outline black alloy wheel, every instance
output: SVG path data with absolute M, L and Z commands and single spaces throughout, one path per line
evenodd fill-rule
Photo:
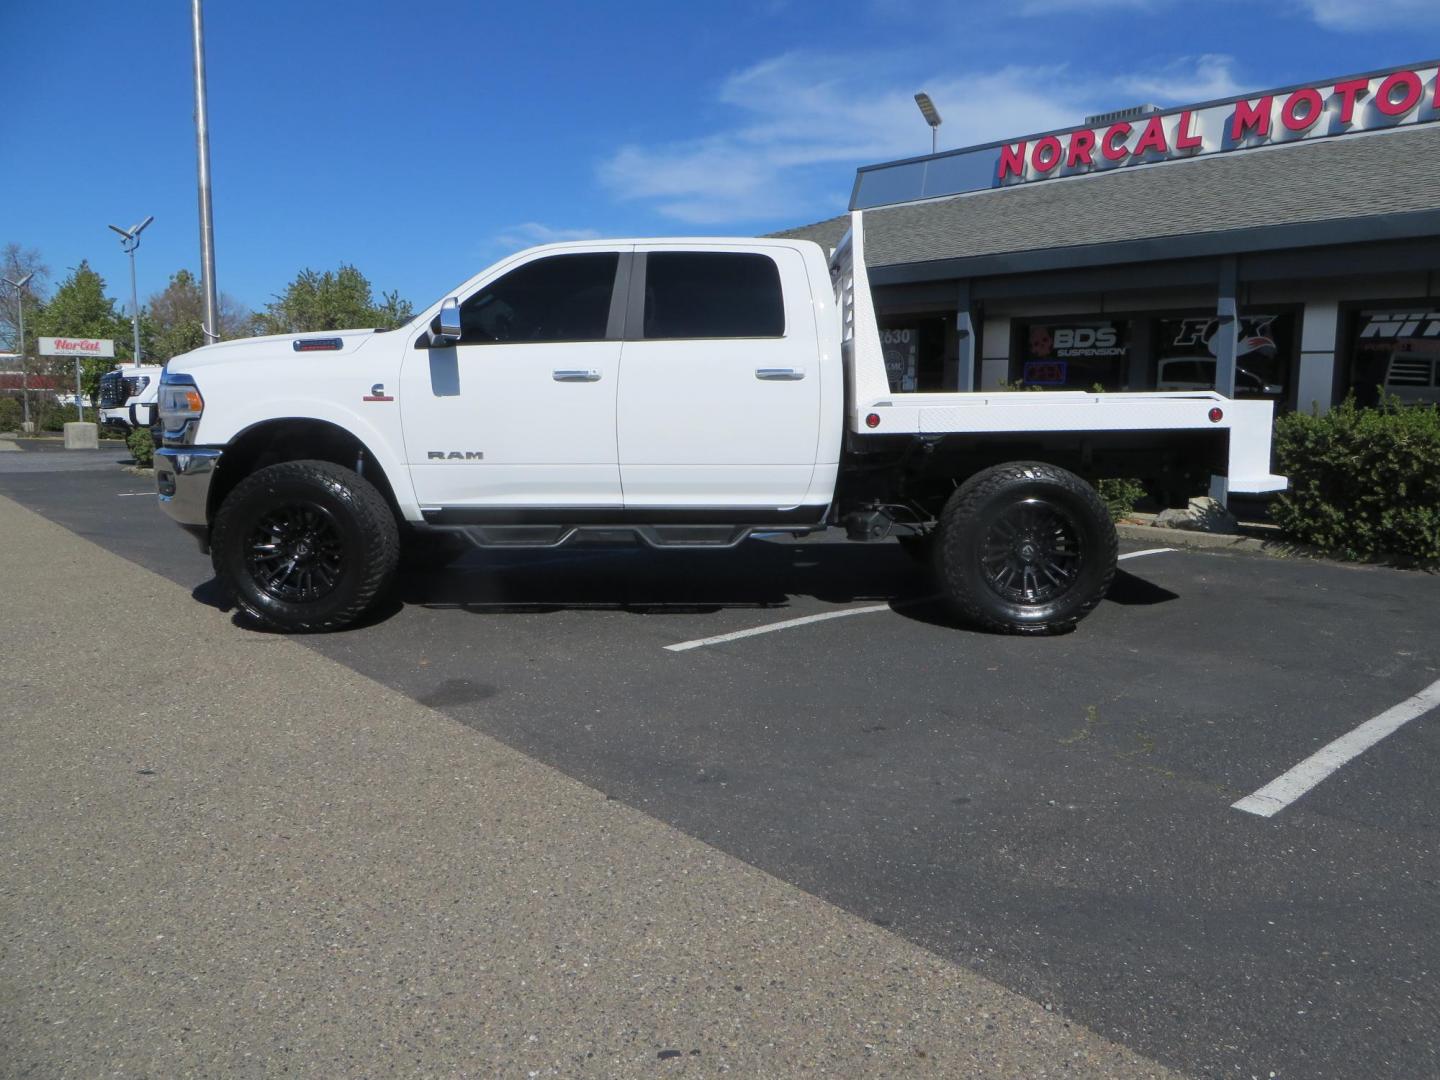
M 1108 591 L 1117 566 L 1118 541 L 1110 515 L 1092 485 L 1059 466 L 1037 462 L 1016 462 L 987 469 L 969 478 L 949 498 L 939 517 L 935 566 L 942 592 L 962 618 L 983 628 L 1006 633 L 1043 634 L 1070 630 L 1096 607 Z
M 316 505 L 295 503 L 280 507 L 259 520 L 248 539 L 246 559 L 249 572 L 257 587 L 277 600 L 290 603 L 312 603 L 331 593 L 343 576 L 345 556 L 343 540 L 328 511 Z
M 287 631 L 310 632 L 341 629 L 356 622 L 393 583 L 399 558 L 399 530 L 394 512 L 375 486 L 352 470 L 326 461 L 298 460 L 268 466 L 244 478 L 227 494 L 214 519 L 211 537 L 212 560 L 219 582 L 240 609 L 260 624 Z
M 1084 555 L 1080 526 L 1064 504 L 1036 496 L 1010 504 L 991 520 L 982 542 L 981 560 L 986 582 L 997 595 L 1013 604 L 1047 604 L 1056 600 L 1077 583 Z

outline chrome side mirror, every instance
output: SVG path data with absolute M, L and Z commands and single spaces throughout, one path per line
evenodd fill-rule
M 441 346 L 454 344 L 459 341 L 462 335 L 459 303 L 456 297 L 449 297 L 443 301 L 438 317 L 438 331 L 432 334 L 432 343 Z

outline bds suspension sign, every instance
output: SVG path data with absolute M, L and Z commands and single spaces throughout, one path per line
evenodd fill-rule
M 1333 80 L 1120 120 L 1103 125 L 1050 133 L 999 145 L 996 185 L 1006 186 L 1157 161 L 1203 156 L 1229 151 L 1440 120 L 1440 64 L 1428 64 Z

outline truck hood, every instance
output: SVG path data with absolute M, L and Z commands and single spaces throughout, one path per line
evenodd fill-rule
M 371 329 L 286 334 L 234 339 L 208 345 L 173 358 L 167 366 L 174 372 L 193 372 L 224 363 L 235 362 L 245 363 L 285 358 L 294 363 L 302 363 L 309 357 L 334 358 L 358 353 L 377 333 L 399 333 L 395 331 L 384 332 Z M 297 343 L 319 343 L 339 341 L 339 348 L 315 348 L 309 351 L 297 347 Z

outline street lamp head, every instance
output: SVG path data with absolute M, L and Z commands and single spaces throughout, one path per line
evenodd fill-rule
M 18 291 L 23 288 L 30 281 L 33 276 L 33 271 L 26 274 L 17 281 L 12 280 L 8 278 L 3 278 L 4 282 Z
M 149 215 L 140 223 L 132 227 L 129 231 L 131 236 L 138 236 L 148 225 L 152 223 L 154 219 L 154 215 Z
M 919 92 L 914 95 L 915 100 L 927 123 L 933 128 L 938 128 L 942 122 L 941 118 L 928 94 L 924 92 Z
M 120 235 L 126 240 L 133 238 L 131 232 L 112 224 L 107 227 Z

